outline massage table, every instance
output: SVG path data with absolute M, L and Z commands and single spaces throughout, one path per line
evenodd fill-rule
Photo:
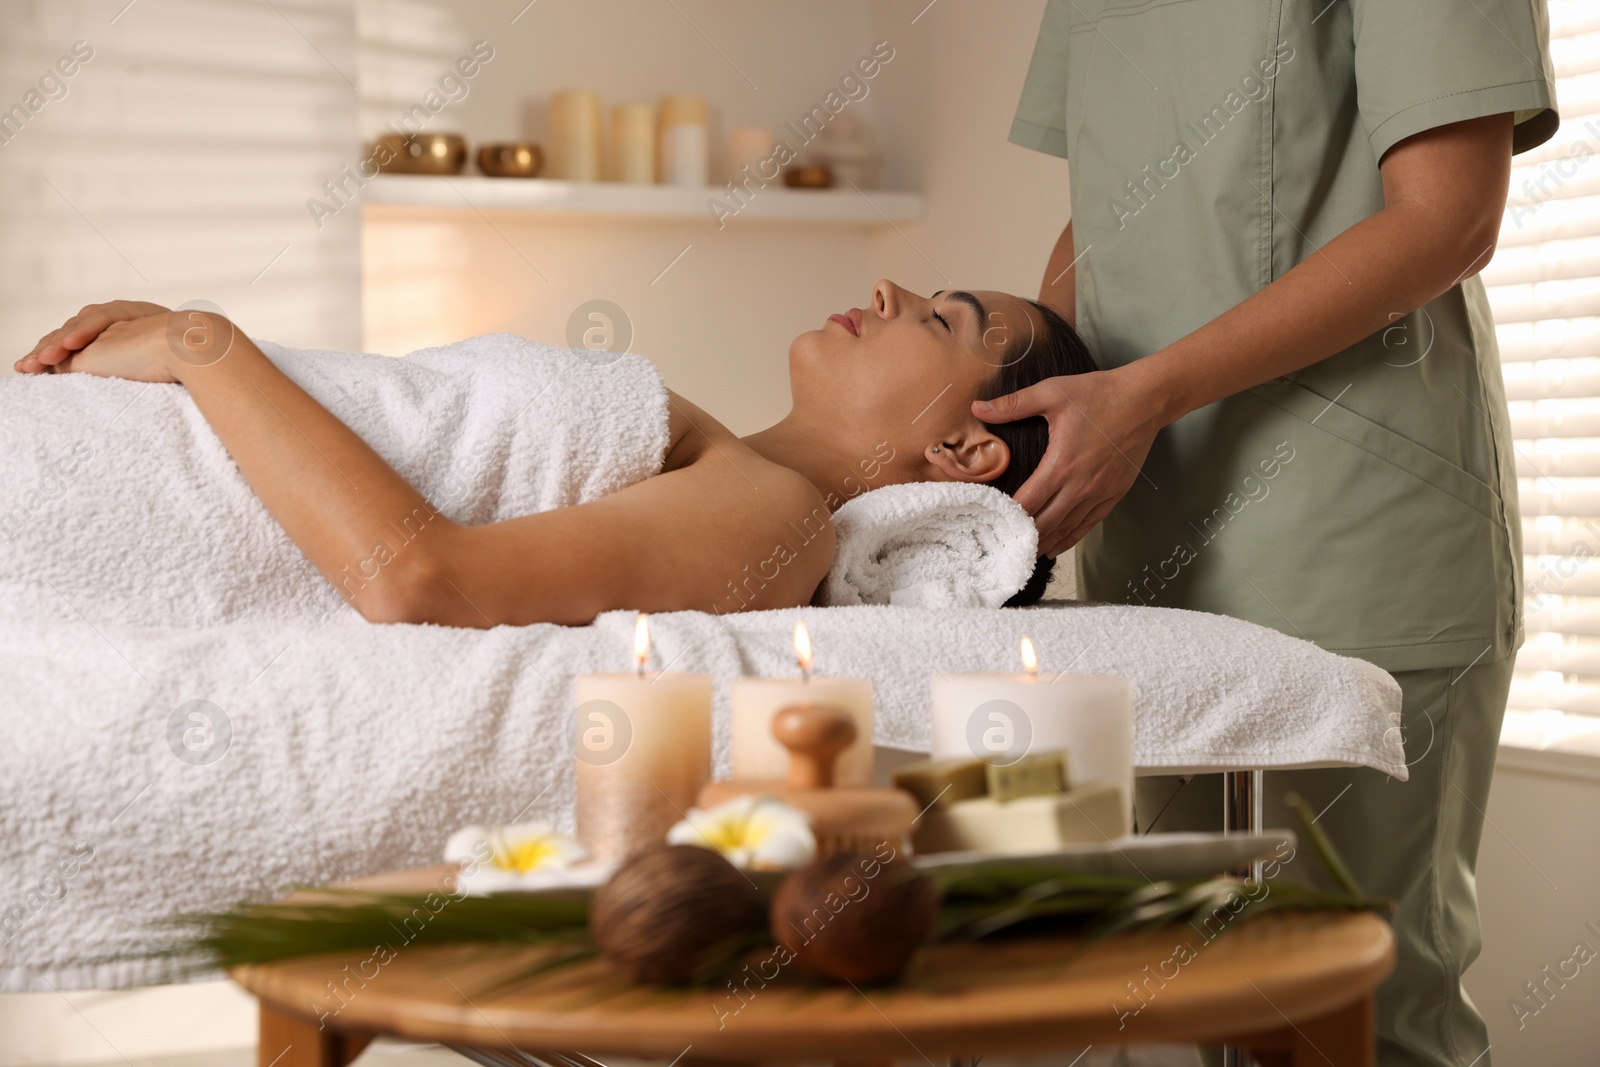
M 151 923 L 175 914 L 276 897 L 293 885 L 330 882 L 439 862 L 447 836 L 460 826 L 541 818 L 572 828 L 571 679 L 577 674 L 628 669 L 634 616 L 617 611 L 579 628 L 544 625 L 490 630 L 298 620 L 176 629 L 59 625 L 44 643 L 31 628 L 0 619 L 0 688 L 12 710 L 8 743 L 0 748 L 0 853 L 12 887 L 0 903 L 0 991 L 126 987 L 175 980 L 169 967 L 138 955 L 151 942 Z M 890 748 L 923 753 L 929 746 L 928 682 L 936 671 L 1015 671 L 1018 637 L 1032 636 L 1046 671 L 1125 674 L 1136 684 L 1135 762 L 1139 773 L 1227 772 L 1230 829 L 1259 826 L 1261 769 L 1366 765 L 1404 780 L 1397 685 L 1385 672 L 1253 624 L 1187 611 L 1065 602 L 1023 609 L 826 608 L 724 615 L 684 612 L 652 617 L 653 668 L 710 674 L 716 679 L 715 770 L 728 773 L 728 682 L 743 674 L 781 676 L 793 673 L 792 628 L 803 617 L 811 631 L 818 674 L 872 678 L 875 686 L 875 742 Z M 195 700 L 214 718 L 208 749 L 183 710 Z

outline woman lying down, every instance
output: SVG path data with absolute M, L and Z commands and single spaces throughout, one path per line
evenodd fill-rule
M 453 504 L 440 503 L 441 483 L 425 474 L 429 458 L 465 432 L 474 405 L 500 404 L 504 425 L 561 438 L 544 462 L 582 467 L 603 436 L 626 437 L 632 421 L 650 419 L 648 399 L 620 412 L 595 395 L 655 373 L 638 358 L 563 352 L 499 334 L 403 359 L 301 353 L 251 341 L 219 315 L 124 301 L 86 307 L 15 365 L 24 376 L 67 375 L 67 381 L 10 379 L 0 393 L 25 390 L 29 420 L 58 404 L 81 403 L 54 432 L 83 437 L 47 446 L 63 452 L 50 476 L 66 488 L 0 515 L 1 543 L 49 561 L 70 541 L 122 536 L 129 548 L 182 560 L 183 570 L 165 578 L 129 563 L 105 566 L 103 588 L 144 580 L 155 599 L 174 597 L 201 572 L 261 567 L 282 532 L 348 604 L 369 621 L 481 627 L 549 622 L 579 625 L 610 609 L 719 611 L 807 605 L 829 570 L 835 543 L 826 516 L 862 489 L 907 482 L 978 481 L 1014 494 L 1043 456 L 1048 430 L 1041 418 L 985 425 L 970 406 L 1050 377 L 1093 370 L 1089 353 L 1069 323 L 1036 303 L 998 292 L 941 292 L 925 299 L 884 280 L 867 303 L 796 337 L 788 350 L 793 410 L 765 430 L 740 438 L 703 410 L 658 385 L 660 436 L 636 435 L 648 460 L 615 483 L 589 477 L 588 489 L 517 497 L 516 485 L 553 477 L 479 446 L 481 480 L 498 478 L 512 488 L 485 507 L 466 489 Z M 475 384 L 413 426 L 364 433 L 364 391 L 390 367 L 415 362 L 434 370 L 441 390 L 492 367 L 499 379 Z M 189 501 L 181 478 L 165 494 L 137 474 L 140 463 L 182 467 L 189 456 L 140 456 L 154 447 L 214 455 L 246 503 L 213 486 Z M 171 626 L 229 617 L 228 595 L 213 590 L 172 612 Z M 357 375 L 323 389 L 321 400 L 300 383 L 344 359 Z M 183 444 L 152 445 L 140 428 L 152 427 L 164 403 Z M 113 492 L 73 489 L 80 467 L 123 476 Z M 44 582 L 90 622 L 97 608 L 62 586 L 76 571 Z M 216 511 L 191 528 L 164 527 L 163 510 Z M 732 580 L 774 554 L 774 545 L 789 548 L 758 584 Z M 1022 599 L 1040 596 L 1051 562 L 1043 558 Z M 267 537 L 246 528 L 262 506 L 275 522 Z M 17 445 L 44 464 L 36 427 Z M 589 475 L 567 469 L 554 480 L 570 486 Z M 576 385 L 555 367 L 579 367 Z M 427 395 L 437 387 L 426 382 L 404 388 Z M 149 545 L 174 537 L 196 543 Z M 494 364 L 489 352 L 518 358 Z

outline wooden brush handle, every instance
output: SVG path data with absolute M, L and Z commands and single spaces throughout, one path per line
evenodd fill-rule
M 788 787 L 800 789 L 832 788 L 835 780 L 835 764 L 837 757 L 855 741 L 858 732 L 851 714 L 837 708 L 812 705 L 797 705 L 783 708 L 773 717 L 772 734 L 790 753 Z

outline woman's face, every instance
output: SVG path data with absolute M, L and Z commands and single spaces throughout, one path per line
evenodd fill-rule
M 835 427 L 851 447 L 868 449 L 886 440 L 907 460 L 932 465 L 938 472 L 899 470 L 895 481 L 941 476 L 969 480 L 989 480 L 1005 469 L 1005 447 L 970 411 L 970 405 L 1007 359 L 1024 357 L 1031 337 L 1041 336 L 1046 327 L 1031 303 L 1008 294 L 991 291 L 949 290 L 922 297 L 885 280 L 874 285 L 867 307 L 834 314 L 822 328 L 798 335 L 790 349 L 791 388 L 796 412 Z

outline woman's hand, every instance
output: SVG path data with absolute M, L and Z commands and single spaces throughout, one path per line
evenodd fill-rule
M 88 305 L 59 328 L 43 336 L 29 354 L 16 362 L 14 369 L 22 373 L 38 373 L 47 372 L 91 344 L 107 329 L 115 323 L 168 313 L 168 308 L 148 302 L 114 301 L 109 303 Z
M 1016 494 L 1017 501 L 1035 517 L 1041 554 L 1053 557 L 1073 546 L 1107 515 L 1137 479 L 1159 429 L 1168 422 L 1164 402 L 1138 361 L 1117 369 L 1047 379 L 1012 394 L 973 404 L 973 415 L 988 423 L 1005 423 L 1040 415 L 1049 422 L 1049 446 L 1037 469 Z

